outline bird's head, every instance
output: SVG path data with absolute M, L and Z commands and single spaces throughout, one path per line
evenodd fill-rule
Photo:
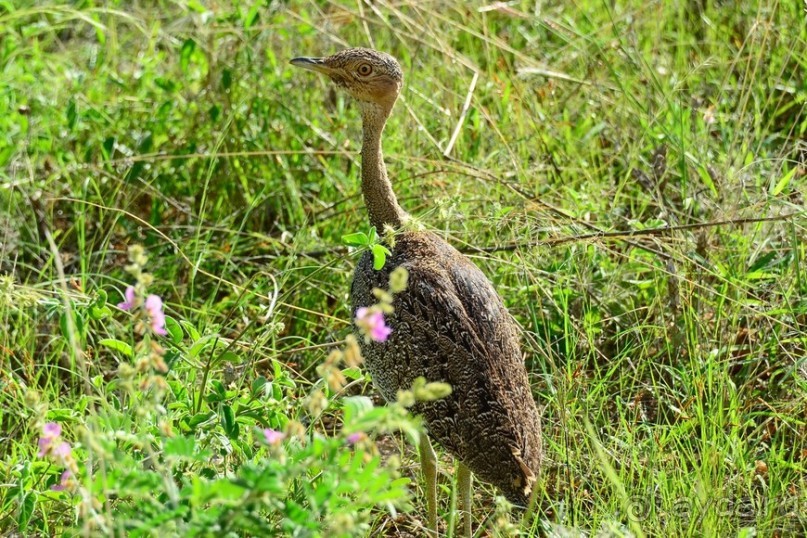
M 292 65 L 327 75 L 337 86 L 345 90 L 362 105 L 362 109 L 380 107 L 386 116 L 393 107 L 402 86 L 403 74 L 400 66 L 396 59 L 386 53 L 364 48 L 350 48 L 324 58 L 310 57 L 299 57 L 291 60 Z

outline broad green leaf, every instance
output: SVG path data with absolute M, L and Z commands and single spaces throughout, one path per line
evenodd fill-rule
M 235 501 L 242 500 L 246 490 L 241 486 L 229 480 L 222 479 L 209 484 L 204 484 L 205 493 L 206 499 L 215 499 L 219 502 L 224 501 Z
M 71 131 L 74 129 L 77 123 L 78 119 L 78 115 L 76 103 L 72 98 L 68 102 L 66 110 L 66 118 L 68 127 Z
M 184 335 L 181 325 L 173 318 L 169 316 L 165 316 L 165 327 L 172 341 L 176 346 L 182 342 Z
M 777 196 L 787 187 L 794 176 L 796 171 L 798 167 L 795 166 L 776 183 L 771 192 L 772 196 Z
M 59 323 L 62 334 L 67 341 L 70 341 L 70 329 L 66 312 L 62 312 L 59 319 Z M 82 317 L 73 309 L 73 326 L 77 333 L 77 337 L 81 338 L 83 334 L 83 327 L 84 325 Z
M 254 25 L 259 19 L 259 11 L 261 7 L 261 3 L 256 2 L 249 11 L 244 19 L 244 29 L 248 29 Z
M 344 423 L 349 423 L 356 418 L 367 413 L 375 408 L 372 401 L 369 397 L 363 396 L 351 396 L 343 399 L 344 411 Z
M 98 289 L 97 292 L 97 296 L 93 304 L 95 307 L 101 308 L 106 305 L 108 299 L 108 295 L 104 289 Z
M 37 495 L 33 492 L 21 495 L 17 502 L 18 510 L 16 516 L 20 530 L 25 531 L 28 529 L 28 525 L 36 507 Z
M 221 424 L 228 438 L 235 439 L 238 437 L 239 427 L 235 420 L 235 415 L 230 405 L 223 405 L 221 409 Z
M 194 457 L 195 438 L 193 437 L 177 436 L 166 440 L 164 446 L 164 455 L 178 457 L 190 458 Z
M 215 417 L 215 413 L 211 412 L 207 412 L 203 413 L 198 413 L 192 417 L 188 422 L 188 426 L 192 429 L 194 429 L 198 426 L 207 423 Z
M 216 363 L 227 362 L 234 364 L 241 364 L 244 360 L 244 358 L 232 351 L 225 351 L 217 357 Z
M 103 339 L 99 341 L 99 344 L 112 350 L 117 351 L 130 358 L 133 357 L 133 352 L 132 347 L 128 344 L 122 341 L 115 339 Z
M 214 334 L 210 334 L 202 337 L 195 341 L 191 347 L 188 352 L 188 358 L 193 359 L 197 358 L 201 354 L 204 349 L 218 338 L 218 335 Z
M 364 377 L 362 370 L 358 368 L 346 368 L 342 370 L 343 376 L 344 374 L 347 379 L 352 380 L 360 379 Z
M 384 246 L 380 244 L 374 244 L 371 249 L 373 256 L 373 266 L 375 270 L 381 270 L 384 266 L 386 262 L 386 257 L 392 253 Z
M 709 172 L 705 166 L 701 164 L 698 169 L 699 174 L 703 182 L 710 190 L 713 195 L 717 197 L 719 194 L 716 186 Z
M 264 376 L 260 376 L 252 381 L 251 388 L 251 392 L 253 396 L 257 397 L 259 394 L 259 392 L 263 392 L 264 388 L 268 381 Z
M 227 392 L 222 382 L 215 379 L 210 381 L 210 385 L 211 391 L 206 397 L 208 402 L 211 403 L 223 401 L 227 399 Z
M 179 323 L 185 330 L 188 335 L 192 341 L 196 341 L 200 339 L 201 336 L 199 332 L 194 326 L 194 325 L 187 321 L 181 320 Z M 168 316 L 165 317 L 168 319 Z
M 100 307 L 93 305 L 89 309 L 89 317 L 96 321 L 100 320 L 108 316 L 112 313 L 111 309 L 105 305 Z
M 191 58 L 196 48 L 196 42 L 192 39 L 186 39 L 183 44 L 181 49 L 180 60 L 180 66 L 181 70 L 186 72 L 190 63 Z
M 361 232 L 357 232 L 342 236 L 342 241 L 346 244 L 352 246 L 366 246 L 370 244 L 369 238 L 365 233 Z

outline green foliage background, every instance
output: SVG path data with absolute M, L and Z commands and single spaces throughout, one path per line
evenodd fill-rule
M 347 294 L 354 257 L 340 237 L 369 229 L 358 189 L 360 124 L 353 104 L 325 81 L 288 66 L 295 55 L 326 55 L 347 46 L 373 46 L 397 56 L 406 72 L 403 93 L 385 133 L 385 155 L 402 206 L 480 264 L 524 329 L 526 360 L 544 416 L 547 457 L 539 517 L 525 532 L 603 532 L 618 535 L 798 535 L 805 531 L 807 436 L 807 288 L 804 199 L 807 168 L 807 26 L 802 2 L 641 1 L 494 2 L 162 1 L 0 2 L 0 475 L 0 530 L 45 535 L 75 527 L 94 533 L 76 498 L 46 491 L 59 474 L 34 456 L 41 421 L 60 421 L 96 469 L 110 453 L 130 463 L 106 475 L 88 468 L 83 480 L 113 533 L 180 532 L 250 516 L 229 528 L 233 533 L 361 534 L 418 528 L 422 507 L 401 489 L 357 501 L 317 505 L 317 480 L 335 489 L 327 476 L 358 476 L 344 494 L 351 500 L 381 475 L 356 469 L 389 463 L 375 433 L 355 465 L 339 434 L 344 407 L 315 370 L 350 330 Z M 157 292 L 182 330 L 168 347 L 170 389 L 159 403 L 148 394 L 122 396 L 119 366 L 130 359 L 101 341 L 137 342 L 132 323 L 105 303 L 115 304 L 130 278 L 124 269 L 131 244 L 146 246 Z M 275 466 L 271 447 L 255 448 L 254 427 L 286 428 L 289 422 L 302 424 L 299 467 Z M 215 488 L 168 512 L 169 501 L 143 499 L 172 482 Z M 476 523 L 491 535 L 504 534 L 486 488 L 478 487 Z M 260 491 L 264 500 L 241 512 L 211 510 L 248 491 Z M 414 477 L 405 438 L 391 437 L 395 455 L 405 463 L 382 472 Z M 323 414 L 311 413 L 311 395 L 321 390 L 332 404 Z M 257 467 L 282 481 L 262 486 L 245 478 Z M 408 422 L 395 414 L 372 423 L 380 432 Z M 373 394 L 368 380 L 351 370 L 356 393 Z M 159 436 L 161 420 L 190 444 Z M 158 438 L 152 455 L 141 452 L 144 435 Z M 225 476 L 245 472 L 236 495 Z M 390 518 L 390 502 L 408 514 Z M 310 466 L 323 453 L 324 472 Z M 111 430 L 136 436 L 129 443 Z M 440 511 L 452 523 L 451 505 Z

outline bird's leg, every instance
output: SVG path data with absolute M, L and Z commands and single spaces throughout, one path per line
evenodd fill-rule
M 463 536 L 467 538 L 471 538 L 472 534 L 471 502 L 472 482 L 472 475 L 470 470 L 463 462 L 458 462 L 457 471 L 457 486 L 460 490 L 461 508 L 463 519 Z
M 436 498 L 437 458 L 431 443 L 427 434 L 424 433 L 420 435 L 419 448 L 421 467 L 425 483 L 425 489 L 428 513 L 428 528 L 430 532 L 430 536 L 437 537 L 437 513 Z
M 535 513 L 535 509 L 537 502 L 538 492 L 539 488 L 537 483 L 534 483 L 531 491 L 527 508 L 521 519 L 521 525 L 522 529 L 529 529 L 532 522 L 533 517 Z

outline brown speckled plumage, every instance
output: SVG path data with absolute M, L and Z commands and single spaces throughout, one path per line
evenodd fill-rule
M 442 381 L 451 385 L 454 391 L 446 398 L 416 405 L 415 411 L 424 416 L 430 435 L 481 479 L 498 487 L 512 502 L 525 506 L 540 464 L 541 440 L 539 419 L 520 352 L 518 329 L 489 281 L 473 263 L 432 232 L 404 232 L 396 237 L 395 247 L 383 270 L 375 272 L 370 253 L 363 256 L 355 272 L 351 295 L 354 309 L 376 303 L 372 288 L 387 288 L 390 270 L 402 265 L 409 272 L 409 285 L 406 291 L 396 296 L 393 305 L 396 311 L 387 319 L 393 331 L 386 343 L 364 343 L 362 350 L 368 369 L 386 400 L 395 399 L 397 390 L 410 388 L 415 378 L 422 376 L 431 381 Z
M 526 505 L 541 464 L 541 424 L 520 351 L 519 331 L 489 280 L 470 260 L 432 232 L 403 230 L 396 233 L 392 254 L 381 271 L 374 270 L 371 253 L 365 253 L 355 271 L 351 292 L 353 310 L 377 303 L 372 288 L 388 288 L 390 271 L 402 265 L 409 273 L 409 286 L 394 297 L 394 313 L 387 320 L 393 331 L 387 342 L 362 342 L 362 352 L 374 382 L 386 399 L 395 400 L 398 389 L 408 389 L 418 376 L 452 385 L 452 395 L 436 401 L 416 404 L 415 411 L 423 416 L 430 435 L 481 479 L 498 487 L 514 504 Z M 359 101 L 363 120 L 362 189 L 372 224 L 382 233 L 386 225 L 400 230 L 409 217 L 398 204 L 386 173 L 380 146 L 381 133 L 402 84 L 402 73 L 397 62 L 389 55 L 367 49 L 349 49 L 327 58 L 298 58 L 292 64 L 326 74 Z

